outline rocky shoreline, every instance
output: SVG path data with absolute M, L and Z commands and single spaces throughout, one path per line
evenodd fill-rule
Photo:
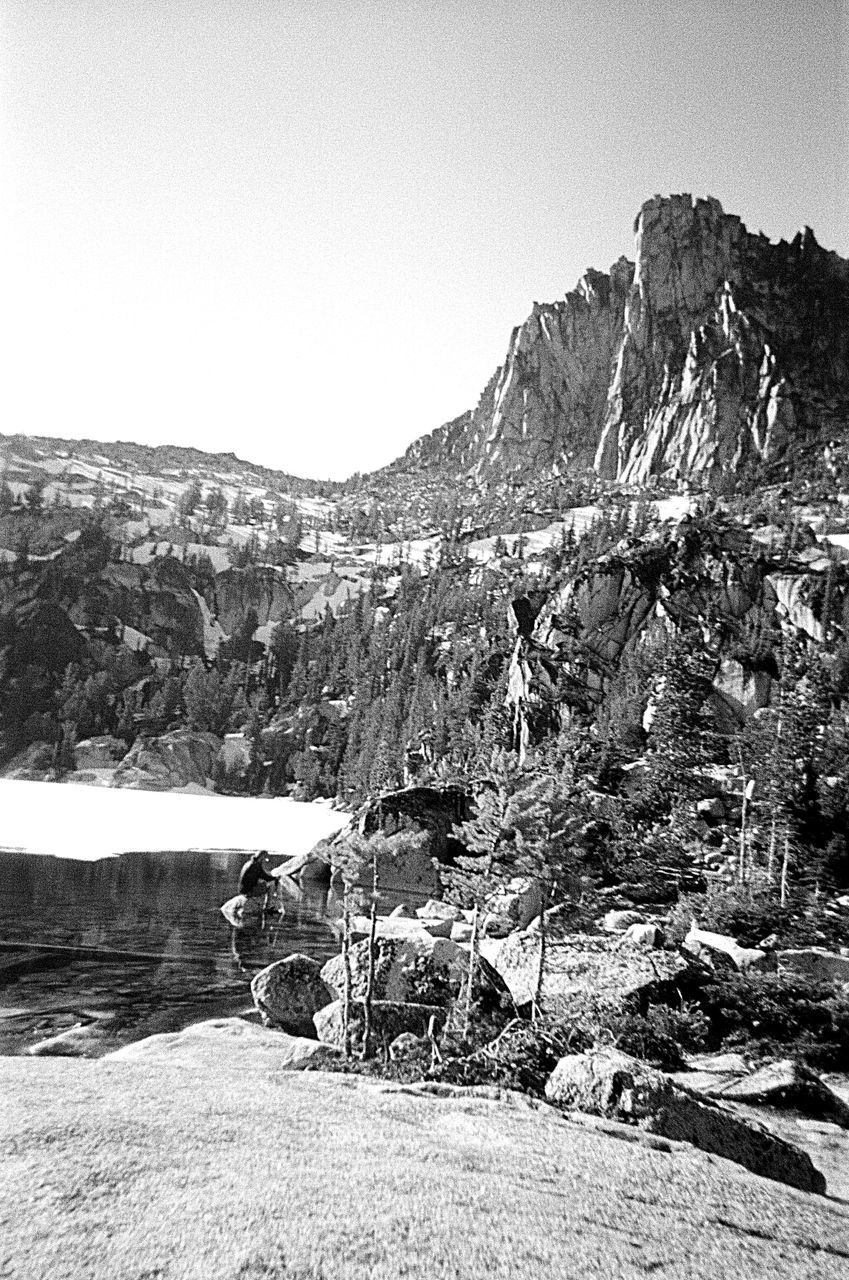
M 484 937 L 475 982 L 476 1047 L 458 1046 L 457 1011 L 469 983 L 469 923 L 453 905 L 433 900 L 414 913 L 377 918 L 376 964 L 370 1025 L 379 1047 L 377 1062 L 359 1063 L 356 1055 L 362 1038 L 368 962 L 368 920 L 354 921 L 354 941 L 349 954 L 350 1026 L 355 1059 L 345 1059 L 343 1010 L 345 975 L 341 955 L 324 964 L 296 953 L 266 967 L 253 977 L 254 1019 L 210 1020 L 171 1035 L 153 1036 L 120 1049 L 105 1060 L 144 1062 L 191 1058 L 201 1042 L 254 1042 L 267 1048 L 280 1068 L 368 1073 L 408 1082 L 449 1080 L 457 1062 L 496 1065 L 522 1066 L 521 1038 L 533 1032 L 529 1017 L 540 944 L 538 920 L 523 929 L 508 926 L 528 913 L 518 891 L 501 918 L 509 930 L 503 938 Z M 683 1141 L 767 1177 L 810 1192 L 849 1198 L 849 1079 L 836 1073 L 827 1078 L 788 1059 L 765 1061 L 740 1053 L 687 1054 L 676 1071 L 661 1071 L 619 1049 L 596 1043 L 577 1052 L 550 1052 L 543 1073 L 527 1091 L 570 1113 L 624 1124 L 661 1140 Z M 543 992 L 547 1012 L 592 1001 L 611 1010 L 665 1007 L 710 979 L 710 956 L 734 954 L 742 968 L 765 962 L 722 936 L 692 929 L 681 947 L 663 946 L 660 927 L 621 909 L 600 918 L 598 934 L 563 934 L 549 942 Z M 767 963 L 784 972 L 817 965 L 838 981 L 845 957 L 810 948 L 773 953 Z M 256 904 L 235 900 L 222 910 L 249 909 Z

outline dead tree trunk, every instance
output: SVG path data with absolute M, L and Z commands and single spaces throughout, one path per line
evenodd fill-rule
M 377 854 L 375 850 L 372 859 L 372 886 L 368 951 L 367 978 L 364 1002 L 363 1035 L 362 1054 L 363 1060 L 371 1055 L 372 1010 L 376 960 L 376 925 L 377 917 L 378 883 Z

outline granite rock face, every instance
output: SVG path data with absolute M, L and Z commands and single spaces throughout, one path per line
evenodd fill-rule
M 441 467 L 472 473 L 481 480 L 497 480 L 514 471 L 552 467 L 562 471 L 591 466 L 604 417 L 611 372 L 621 338 L 626 303 L 633 279 L 634 265 L 623 257 L 606 273 L 589 269 L 575 288 L 556 303 L 534 303 L 530 316 L 512 332 L 505 360 L 487 384 L 475 409 L 414 443 L 395 467 L 406 470 Z
M 772 462 L 812 428 L 845 428 L 849 407 L 849 347 L 844 323 L 849 312 L 849 264 L 821 248 L 807 227 L 789 244 L 749 233 L 739 218 L 725 213 L 716 199 L 655 198 L 642 207 L 636 223 L 637 264 L 596 460 L 597 470 L 611 478 L 640 483 L 653 474 L 686 475 L 736 469 L 752 458 Z
M 155 738 L 138 738 L 116 769 L 111 786 L 147 790 L 165 790 L 192 785 L 203 789 L 213 772 L 221 747 L 221 740 L 211 733 L 179 728 Z
M 717 200 L 676 195 L 648 200 L 635 222 L 636 263 L 621 259 L 606 273 L 588 269 L 576 288 L 556 303 L 534 304 L 530 316 L 512 332 L 505 359 L 484 389 L 477 407 L 414 443 L 391 469 L 406 471 L 440 468 L 492 483 L 514 476 L 594 469 L 608 479 L 641 484 L 651 476 L 719 475 L 751 464 L 780 462 L 796 447 L 816 441 L 821 450 L 845 436 L 849 418 L 849 262 L 820 247 L 808 227 L 788 243 L 749 232 L 739 217 L 725 213 Z

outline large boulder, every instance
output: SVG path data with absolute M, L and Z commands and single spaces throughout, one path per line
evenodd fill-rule
M 294 1035 L 314 1035 L 313 1015 L 334 999 L 334 993 L 321 976 L 321 965 L 317 960 L 302 954 L 294 953 L 270 965 L 255 975 L 250 985 L 254 1002 L 261 1015 L 264 1025 L 280 1029 Z
M 682 944 L 684 948 L 696 956 L 701 956 L 706 952 L 709 956 L 720 954 L 726 956 L 740 972 L 775 969 L 775 961 L 772 954 L 758 948 L 745 948 L 732 937 L 701 929 L 693 922 Z
M 214 734 L 180 728 L 156 738 L 139 738 L 117 767 L 111 784 L 116 787 L 149 790 L 171 790 L 187 786 L 204 787 L 213 774 L 221 743 Z
M 444 1008 L 464 992 L 469 972 L 469 955 L 467 950 L 450 939 L 420 933 L 404 938 L 377 938 L 376 950 L 374 999 L 392 1002 L 422 1003 Z M 494 1014 L 508 995 L 506 985 L 483 957 L 479 957 L 476 975 L 476 997 L 487 1014 Z M 350 950 L 351 998 L 362 1001 L 366 992 L 368 963 L 368 942 L 364 940 L 353 945 Z M 327 962 L 321 971 L 321 977 L 341 1000 L 344 993 L 344 962 L 340 954 Z
M 615 1004 L 630 1001 L 642 1003 L 674 991 L 683 979 L 692 973 L 687 960 L 677 952 L 651 950 L 596 935 L 574 934 L 561 940 L 548 940 L 542 996 L 542 1005 L 552 1011 L 577 998 L 588 996 Z M 481 951 L 505 981 L 516 1004 L 520 1006 L 529 1004 L 535 998 L 540 951 L 540 933 L 530 929 L 513 935 L 500 942 L 482 941 Z
M 626 945 L 642 946 L 651 949 L 662 946 L 664 938 L 663 932 L 658 925 L 650 923 L 631 924 L 621 937 L 621 944 Z
M 631 926 L 645 924 L 645 916 L 640 913 L 630 910 L 611 910 L 602 918 L 601 926 L 604 931 L 610 933 L 625 933 Z
M 832 983 L 836 985 L 849 984 L 849 956 L 835 953 L 822 948 L 812 947 L 796 950 L 784 950 L 776 952 L 779 974 L 804 978 L 814 982 Z
M 371 1011 L 372 1032 L 376 1040 L 387 1047 L 401 1035 L 408 1033 L 418 1038 L 425 1037 L 431 1024 L 437 1032 L 444 1025 L 446 1010 L 431 1004 L 373 1000 Z M 337 999 L 314 1014 L 314 1026 L 320 1041 L 339 1049 L 344 1049 L 343 1003 Z M 351 1000 L 349 1020 L 352 1046 L 356 1047 L 362 1043 L 364 1024 L 364 1004 L 362 1000 Z
M 95 1018 L 74 1026 L 50 1036 L 30 1046 L 27 1050 L 28 1055 L 40 1057 L 64 1057 L 99 1058 L 115 1041 L 115 1028 L 111 1025 L 112 1020 L 108 1018 Z
M 417 918 L 423 921 L 444 920 L 457 921 L 462 918 L 461 908 L 452 903 L 433 899 L 429 899 L 423 906 L 416 909 L 415 914 Z
M 668 1139 L 688 1142 L 702 1150 L 733 1161 L 755 1173 L 809 1192 L 825 1194 L 825 1177 L 812 1165 L 811 1158 L 754 1121 L 744 1119 L 716 1103 L 697 1096 L 653 1068 L 617 1050 L 607 1049 L 561 1058 L 546 1085 L 546 1097 L 558 1105 L 628 1123 Z
M 420 899 L 432 899 L 440 892 L 441 884 L 436 862 L 431 851 L 431 842 L 426 836 L 417 841 L 390 837 L 386 842 L 386 846 L 379 852 L 377 870 L 381 892 L 398 897 Z M 370 891 L 372 886 L 372 871 L 370 865 L 364 865 L 357 881 L 360 888 Z M 334 871 L 331 880 L 334 890 L 341 896 L 345 885 L 340 872 Z

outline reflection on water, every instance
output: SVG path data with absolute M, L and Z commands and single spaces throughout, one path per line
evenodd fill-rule
M 0 1053 L 18 1053 L 54 1034 L 63 1034 L 62 1050 L 96 1056 L 139 1036 L 177 1028 L 204 1017 L 242 1012 L 252 1005 L 248 984 L 254 971 L 297 950 L 323 960 L 337 950 L 330 919 L 335 910 L 319 887 L 303 893 L 291 880 L 271 900 L 264 916 L 243 930 L 233 931 L 221 914 L 220 905 L 235 894 L 244 853 L 142 853 L 90 863 L 0 851 Z

